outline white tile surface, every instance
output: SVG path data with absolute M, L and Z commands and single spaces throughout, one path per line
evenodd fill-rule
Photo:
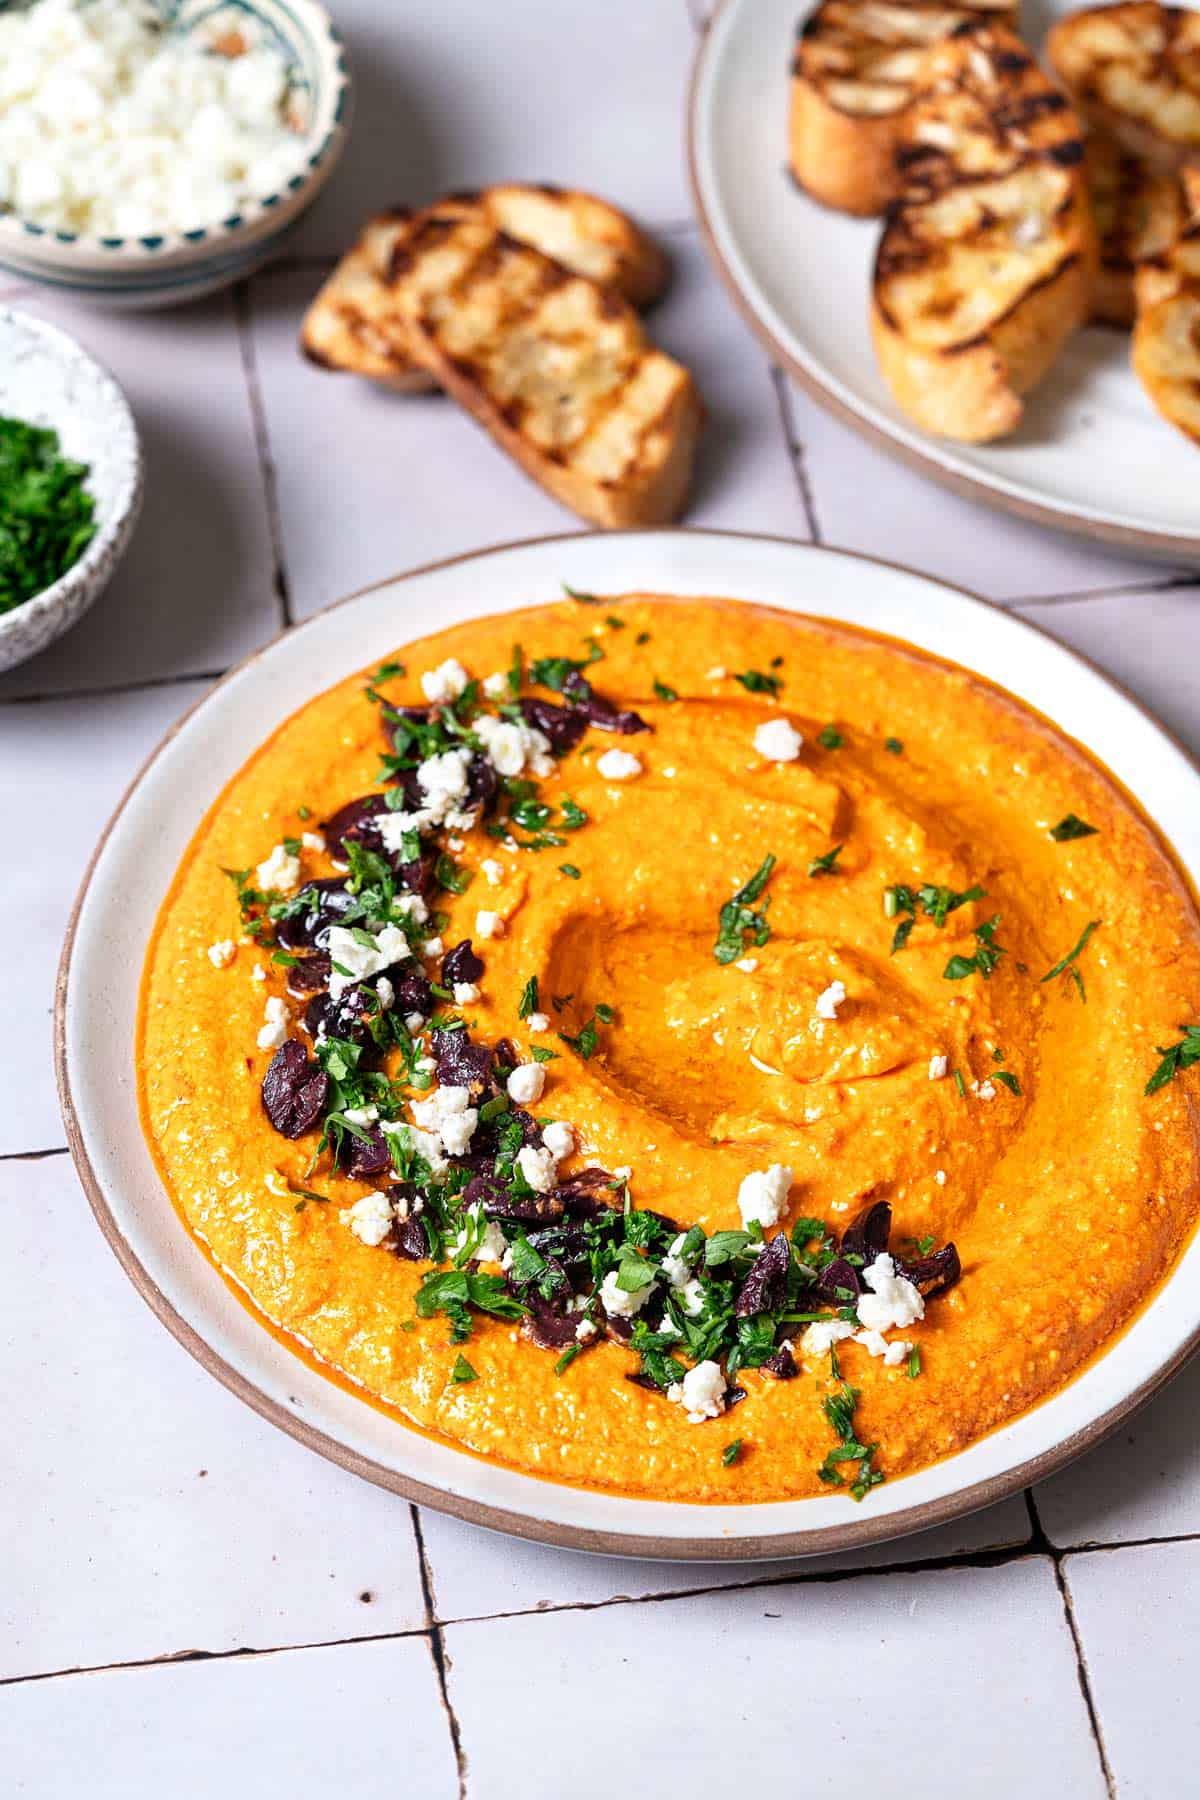
M 29 288 L 18 303 L 66 329 L 111 370 L 127 394 L 142 437 L 147 473 L 144 509 L 133 540 L 109 587 L 75 630 L 30 662 L 0 678 L 0 700 L 18 694 L 69 692 L 161 677 L 219 670 L 240 659 L 278 630 L 281 623 L 263 485 L 231 301 L 227 296 L 187 308 L 152 314 L 106 313 Z
M 94 1224 L 67 1156 L 0 1164 L 5 1266 L 19 1271 L 0 1310 L 0 1432 L 6 1473 L 0 1488 L 0 1678 L 202 1651 L 260 1648 L 419 1629 L 425 1616 L 411 1512 L 401 1499 L 361 1483 L 281 1435 L 213 1381 L 161 1327 L 128 1282 Z
M 1200 1633 L 1200 1557 L 1195 1544 L 1168 1544 L 1069 1557 L 1065 1569 L 1107 1755 L 1119 1800 L 1184 1800 L 1197 1792 L 1196 1733 L 1196 1646 Z
M 446 192 L 503 180 L 545 181 L 592 190 L 654 222 L 678 221 L 690 214 L 683 168 L 682 100 L 694 41 L 685 0 L 626 0 L 621 6 L 574 6 L 567 17 L 538 5 L 495 6 L 490 0 L 454 0 L 453 5 L 380 5 L 378 0 L 333 0 L 331 10 L 348 44 L 357 89 L 355 126 L 341 166 L 300 230 L 297 242 L 304 250 L 338 251 L 351 228 L 368 210 L 397 201 L 422 204 Z
M 1105 1788 L 1078 1685 L 1071 1641 L 1048 1561 L 1033 1559 L 1009 1566 L 776 1587 L 448 1628 L 449 1693 L 461 1726 L 472 1800 L 497 1800 L 527 1789 L 530 1733 L 536 1732 L 540 1767 L 569 1769 L 574 1800 L 612 1800 L 613 1794 L 686 1793 L 703 1800 L 747 1787 L 785 1795 L 896 1794 L 1000 1800 L 1014 1794 L 1102 1800 Z
M 57 1106 L 51 1061 L 53 984 L 62 938 L 79 883 L 100 832 L 133 774 L 172 722 L 204 691 L 204 684 L 187 682 L 148 690 L 49 702 L 0 705 L 0 767 L 4 769 L 3 815 L 8 847 L 0 890 L 0 939 L 21 949 L 7 960 L 3 992 L 6 1029 L 0 1035 L 0 1088 L 11 1100 L 0 1111 L 0 1155 L 52 1147 L 66 1142 Z
M 1200 1414 L 1200 1361 L 1194 1361 L 1163 1393 L 1098 1448 L 1035 1490 L 1039 1516 L 1052 1543 L 1062 1547 L 1200 1534 L 1200 1437 L 1194 1425 Z
M 251 286 L 255 350 L 277 477 L 293 611 L 297 617 L 398 570 L 507 539 L 580 529 L 578 518 L 552 501 L 458 409 L 438 396 L 397 396 L 350 377 L 316 369 L 299 357 L 297 339 L 303 310 L 321 280 L 320 271 L 266 275 Z M 647 321 L 652 337 L 694 370 L 710 412 L 687 523 L 808 536 L 803 504 L 783 433 L 768 363 L 737 318 L 703 257 L 696 233 L 687 230 L 665 237 L 675 263 L 672 290 Z
M 1019 608 L 1021 613 L 1092 659 L 1132 692 L 1197 753 L 1200 748 L 1200 584 L 1157 591 L 1126 592 L 1119 596 Z
M 872 446 L 792 383 L 790 387 L 796 434 L 802 445 L 820 536 L 832 546 L 851 548 L 909 565 L 994 599 L 1036 598 L 1146 582 L 1147 564 L 1084 540 L 1056 533 L 956 496 Z
M 655 1563 L 566 1552 L 481 1531 L 446 1516 L 422 1511 L 422 1531 L 430 1572 L 436 1618 L 446 1620 L 577 1605 L 593 1605 L 614 1599 L 746 1584 L 790 1576 L 809 1577 L 832 1571 L 929 1560 L 1023 1544 L 1030 1540 L 1031 1526 L 1023 1496 L 1018 1496 L 953 1524 L 856 1553 L 761 1565 Z
M 356 1800 L 393 1800 L 398 1793 L 420 1800 L 452 1800 L 458 1792 L 457 1775 L 428 1643 L 419 1638 L 75 1676 L 12 1687 L 0 1693 L 0 1761 L 6 1792 L 26 1800 L 158 1800 L 210 1800 L 217 1794 L 278 1800 L 293 1794 L 319 1800 L 352 1794 Z

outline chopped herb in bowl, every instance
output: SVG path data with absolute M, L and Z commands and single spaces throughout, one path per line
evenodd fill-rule
M 95 504 L 85 486 L 89 466 L 61 457 L 58 433 L 11 417 L 0 417 L 0 613 L 9 611 L 50 587 L 77 562 L 96 533 Z

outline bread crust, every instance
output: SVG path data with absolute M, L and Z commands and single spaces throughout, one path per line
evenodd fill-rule
M 1082 164 L 1083 146 L 1077 119 L 1013 33 L 1001 27 L 965 27 L 928 52 L 899 160 L 904 193 L 888 215 L 876 257 L 871 303 L 871 333 L 882 372 L 898 404 L 924 430 L 959 441 L 983 443 L 1014 431 L 1023 416 L 1022 398 L 1044 375 L 1069 335 L 1089 317 L 1096 264 L 1096 236 Z
M 1183 203 L 1189 218 L 1173 246 L 1140 264 L 1135 274 L 1136 319 L 1133 332 L 1132 359 L 1134 370 L 1161 416 L 1200 445 L 1200 172 L 1187 170 L 1182 181 Z
M 1158 5 L 1155 0 L 1119 0 L 1118 4 L 1085 9 L 1057 22 L 1047 37 L 1047 56 L 1081 116 L 1094 131 L 1109 137 L 1153 169 L 1169 174 L 1200 157 L 1200 14 L 1187 8 Z
M 670 265 L 666 254 L 629 216 L 594 195 L 549 187 L 510 183 L 447 197 L 426 211 L 489 222 L 517 241 L 532 245 L 576 272 L 614 288 L 635 306 L 648 306 L 662 296 L 670 280 Z M 435 392 L 437 384 L 416 360 L 386 292 L 393 254 L 423 214 L 399 207 L 372 217 L 312 302 L 302 324 L 300 342 L 304 355 L 323 368 L 362 375 L 401 393 Z
M 895 155 L 903 140 L 923 52 L 966 21 L 994 20 L 1011 25 L 1016 14 L 1005 0 L 825 0 L 800 29 L 793 61 L 789 123 L 789 161 L 796 180 L 823 205 L 860 216 L 880 215 L 899 194 L 900 185 L 895 166 Z
M 1129 328 L 1135 319 L 1134 275 L 1139 263 L 1165 252 L 1176 240 L 1188 220 L 1179 179 L 1151 169 L 1108 137 L 1093 135 L 1087 143 L 1087 174 L 1098 238 L 1098 263 L 1091 317 L 1098 322 Z
M 389 297 L 404 323 L 415 358 L 530 476 L 573 512 L 605 529 L 663 523 L 677 518 L 686 501 L 704 411 L 689 371 L 648 345 L 635 311 L 612 289 L 599 286 L 480 220 L 440 216 L 433 210 L 419 221 L 394 256 Z

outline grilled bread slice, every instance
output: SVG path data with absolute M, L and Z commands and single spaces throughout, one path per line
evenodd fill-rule
M 637 314 L 616 291 L 571 273 L 562 264 L 505 235 L 483 220 L 432 212 L 423 216 L 394 253 L 389 295 L 416 359 L 555 499 L 604 528 L 657 523 L 677 517 L 687 494 L 703 409 L 688 371 L 647 344 Z
M 1119 326 L 1131 327 L 1135 317 L 1134 281 L 1137 266 L 1146 259 L 1163 254 L 1175 243 L 1188 219 L 1181 184 L 1176 177 L 1156 172 L 1108 138 L 1095 136 L 1088 139 L 1086 165 L 1099 244 L 1099 263 L 1093 294 L 1092 319 Z
M 436 382 L 410 357 L 402 331 L 397 331 L 388 303 L 385 278 L 394 248 L 410 230 L 413 214 L 406 209 L 397 209 L 371 218 L 350 250 L 344 255 L 307 310 L 301 329 L 301 348 L 308 359 L 324 368 L 353 372 L 404 393 L 435 391 Z
M 437 204 L 439 214 L 483 219 L 522 243 L 528 243 L 573 271 L 617 289 L 634 305 L 647 306 L 662 295 L 670 276 L 664 253 L 627 215 L 590 194 L 522 184 L 503 184 L 475 193 L 456 194 Z M 406 209 L 395 209 L 372 218 L 314 299 L 303 322 L 300 345 L 307 356 L 321 366 L 363 375 L 403 392 L 428 391 L 436 385 L 412 358 L 385 292 L 393 253 L 411 228 L 415 214 Z
M 1139 265 L 1135 275 L 1137 314 L 1133 335 L 1132 357 L 1134 369 L 1161 415 L 1200 444 L 1200 175 L 1188 169 L 1183 178 L 1184 203 L 1190 217 L 1173 246 Z
M 966 20 L 1012 23 L 1015 15 L 1008 0 L 823 0 L 800 29 L 793 65 L 790 114 L 790 160 L 795 179 L 823 204 L 858 215 L 880 214 L 899 193 L 894 161 L 924 52 Z
M 1088 317 L 1096 260 L 1095 230 L 1084 175 L 1081 130 L 1065 99 L 1048 83 L 1019 39 L 1004 27 L 962 27 L 928 53 L 899 161 L 905 190 L 886 220 L 875 263 L 871 315 L 872 335 L 882 371 L 899 405 L 925 430 L 960 441 L 983 442 L 1013 431 L 1022 417 L 1022 396 L 1043 376 L 1069 334 Z
M 1047 40 L 1048 58 L 1085 122 L 1155 168 L 1168 172 L 1200 156 L 1200 13 L 1147 0 L 1129 0 L 1119 4 L 1091 8 L 1072 14 L 1054 26 Z

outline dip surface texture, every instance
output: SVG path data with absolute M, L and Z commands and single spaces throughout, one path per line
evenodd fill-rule
M 531 1114 L 575 1129 L 559 1181 L 591 1163 L 628 1177 L 632 1204 L 710 1233 L 743 1228 L 742 1180 L 778 1164 L 793 1172 L 778 1226 L 812 1217 L 838 1235 L 875 1202 L 891 1204 L 893 1253 L 954 1240 L 963 1277 L 902 1334 L 920 1354 L 892 1364 L 853 1339 L 835 1346 L 841 1379 L 858 1391 L 855 1431 L 890 1479 L 951 1453 L 1050 1394 L 1127 1321 L 1180 1253 L 1198 1209 L 1194 1074 L 1144 1094 L 1163 1047 L 1200 1016 L 1200 933 L 1191 895 L 1163 846 L 1110 777 L 1048 724 L 979 679 L 896 644 L 815 620 L 732 603 L 629 596 L 588 606 L 574 601 L 462 625 L 396 653 L 406 672 L 376 682 L 391 706 L 426 706 L 421 677 L 455 659 L 480 682 L 525 653 L 523 694 L 561 703 L 562 693 L 528 683 L 533 659 L 575 658 L 598 693 L 651 727 L 628 737 L 592 728 L 537 781 L 537 799 L 559 810 L 568 797 L 588 815 L 563 847 L 513 848 L 481 824 L 452 837 L 470 888 L 436 896 L 446 949 L 469 936 L 485 966 L 476 1000 L 439 1002 L 481 1042 L 555 1051 Z M 827 1354 L 806 1353 L 795 1325 L 797 1379 L 741 1368 L 742 1400 L 709 1420 L 630 1380 L 639 1357 L 601 1332 L 563 1368 L 512 1319 L 475 1316 L 469 1341 L 453 1344 L 447 1316 L 415 1318 L 415 1296 L 430 1267 L 362 1240 L 339 1215 L 389 1179 L 354 1180 L 313 1158 L 320 1127 L 291 1142 L 271 1127 L 261 1100 L 271 1016 L 312 1053 L 284 967 L 242 933 L 229 869 L 250 870 L 362 794 L 381 791 L 382 709 L 363 696 L 366 676 L 343 681 L 286 722 L 229 787 L 197 833 L 161 913 L 144 975 L 140 1069 L 146 1132 L 176 1206 L 201 1245 L 274 1326 L 416 1427 L 526 1472 L 660 1499 L 769 1501 L 827 1491 L 817 1473 L 837 1437 L 821 1401 L 839 1388 Z M 771 855 L 765 943 L 749 927 L 733 961 L 714 956 L 721 910 Z M 916 897 L 923 887 L 986 892 L 938 916 Z M 336 873 L 327 849 L 300 846 L 301 880 Z M 536 975 L 543 1031 L 520 1016 L 523 992 Z M 1056 841 L 1050 831 L 1070 815 L 1094 829 Z M 590 1022 L 596 1044 L 587 1060 L 558 1034 L 579 1038 Z M 1099 921 L 1062 974 L 1042 980 Z

